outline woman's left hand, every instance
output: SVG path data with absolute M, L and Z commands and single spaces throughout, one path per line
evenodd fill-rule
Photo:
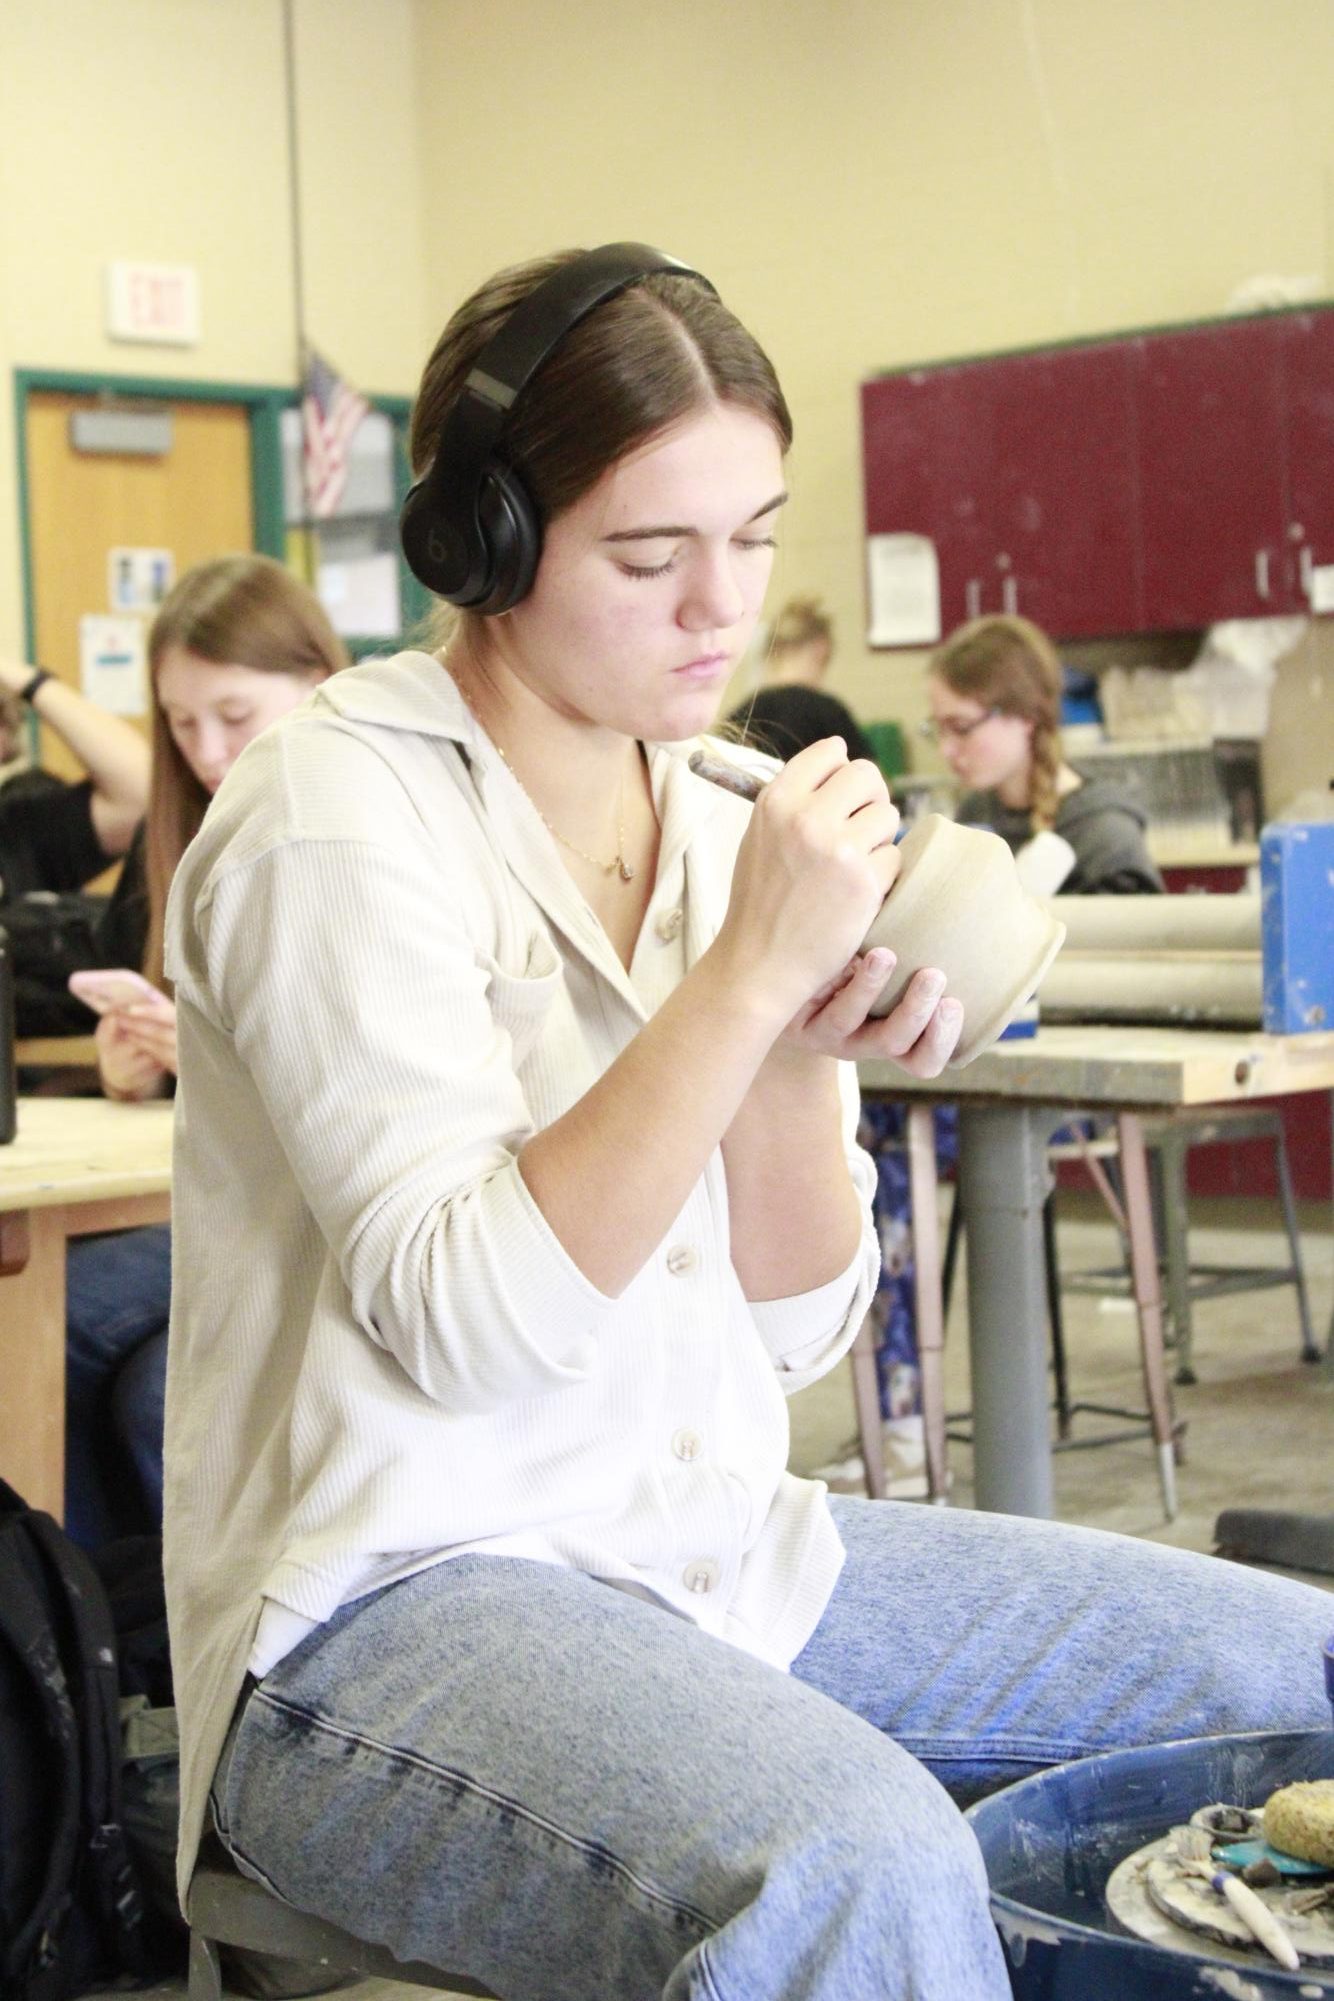
M 176 1076 L 178 1070 L 176 1020 L 174 1005 L 164 996 L 157 1002 L 141 1003 L 121 1012 L 119 1018 L 123 1039 L 134 1049 L 151 1058 L 163 1069 Z
M 854 959 L 839 979 L 817 993 L 786 1028 L 781 1042 L 809 1053 L 853 1060 L 888 1058 L 911 1075 L 929 1079 L 941 1073 L 958 1043 L 963 1021 L 962 1003 L 945 994 L 945 974 L 932 969 L 919 969 L 891 1013 L 872 1019 L 868 1011 L 894 971 L 895 955 L 882 946 Z

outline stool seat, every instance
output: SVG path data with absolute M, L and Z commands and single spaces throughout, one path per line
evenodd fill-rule
M 189 2001 L 220 2001 L 223 1993 L 218 1949 L 222 1944 L 326 1968 L 331 1985 L 339 1975 L 378 1978 L 497 2001 L 494 1991 L 463 1975 L 424 1965 L 399 1962 L 386 1948 L 363 1942 L 331 1923 L 301 1911 L 240 1873 L 216 1836 L 209 1836 L 202 1845 L 189 1890 L 187 1913 L 190 1928 Z

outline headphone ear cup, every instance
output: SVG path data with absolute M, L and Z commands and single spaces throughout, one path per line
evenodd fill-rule
M 468 602 L 484 577 L 484 552 L 457 522 L 434 478 L 434 468 L 408 490 L 400 515 L 400 535 L 405 558 L 416 579 L 434 594 L 451 601 Z
M 487 562 L 484 579 L 477 595 L 468 601 L 471 608 L 485 615 L 499 615 L 520 602 L 531 589 L 541 552 L 542 534 L 538 513 L 516 472 L 493 462 L 484 473 L 478 497 L 478 524 Z

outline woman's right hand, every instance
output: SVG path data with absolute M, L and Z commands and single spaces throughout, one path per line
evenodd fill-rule
M 865 760 L 849 761 L 842 739 L 830 738 L 807 747 L 790 760 L 760 794 L 738 853 L 727 914 L 716 943 L 733 964 L 734 977 L 753 986 L 758 1000 L 784 1024 L 813 996 L 841 976 L 855 956 L 899 868 L 894 840 L 900 820 L 878 767 Z
M 145 1048 L 132 1017 L 122 1009 L 101 1016 L 94 1033 L 101 1083 L 105 1096 L 118 1100 L 140 1100 L 160 1095 L 169 1073 L 155 1055 Z

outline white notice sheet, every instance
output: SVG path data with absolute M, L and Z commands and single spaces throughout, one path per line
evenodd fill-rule
M 933 645 L 941 638 L 939 564 L 931 538 L 913 533 L 894 533 L 870 536 L 867 547 L 870 624 L 868 643 L 873 646 Z

